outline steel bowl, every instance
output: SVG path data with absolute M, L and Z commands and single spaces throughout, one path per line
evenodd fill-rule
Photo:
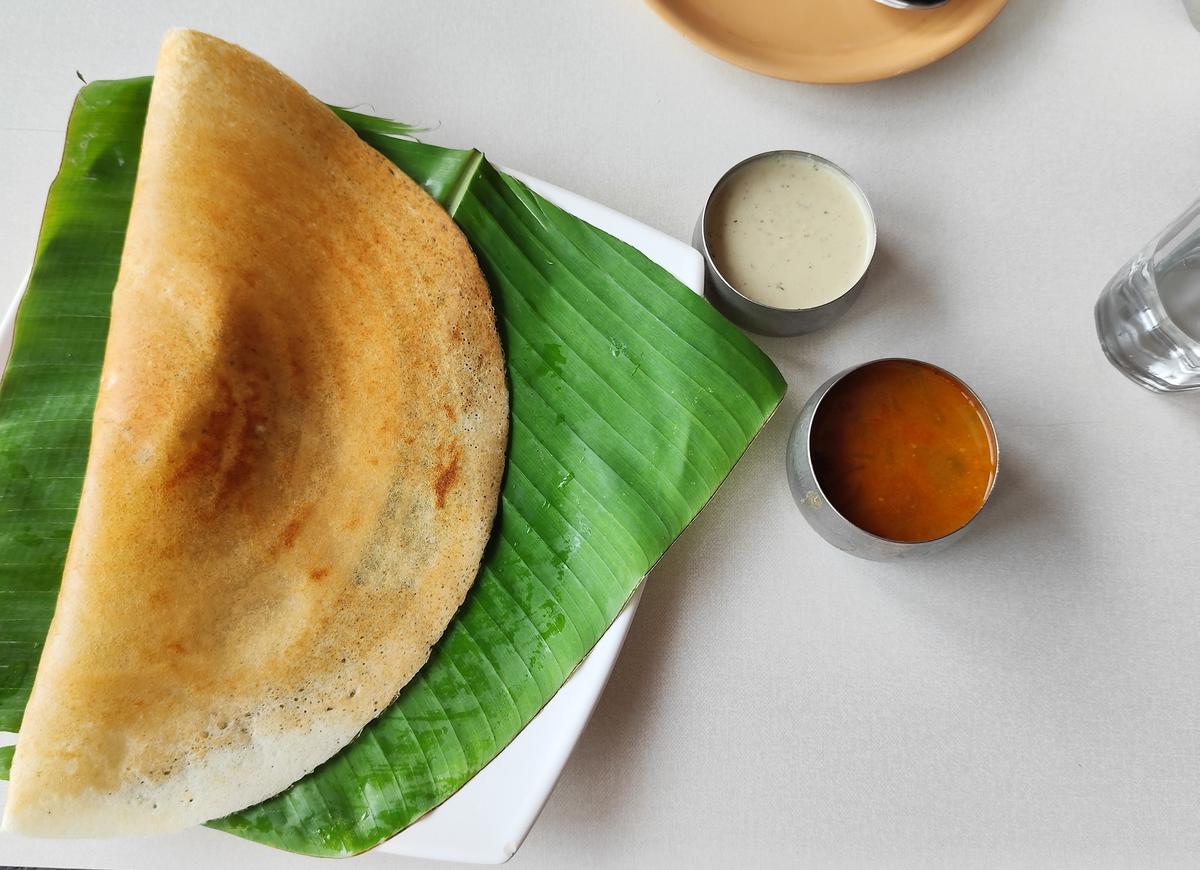
M 883 358 L 846 369 L 828 380 L 808 399 L 793 427 L 787 448 L 786 459 L 789 484 L 794 500 L 809 525 L 828 542 L 851 555 L 874 561 L 889 561 L 933 554 L 942 551 L 963 536 L 989 501 L 999 472 L 999 447 L 992 419 L 982 401 L 960 378 L 937 366 L 920 360 L 901 358 Z M 917 363 L 938 371 L 953 381 L 978 405 L 992 445 L 996 466 L 996 472 L 978 510 L 964 525 L 948 535 L 927 541 L 911 542 L 893 540 L 876 535 L 859 527 L 847 519 L 829 502 L 814 470 L 811 448 L 812 427 L 824 398 L 846 376 L 867 366 L 890 360 Z
M 811 332 L 828 325 L 845 313 L 860 293 L 877 247 L 877 229 L 872 208 L 863 190 L 845 170 L 823 157 L 804 151 L 781 149 L 761 153 L 743 160 L 725 172 L 709 194 L 695 229 L 693 244 L 703 255 L 706 277 L 706 291 L 726 316 L 741 327 L 765 336 L 793 336 Z M 774 307 L 757 302 L 745 296 L 722 275 L 710 252 L 708 218 L 713 202 L 728 180 L 751 162 L 783 154 L 810 159 L 836 172 L 847 181 L 860 200 L 868 222 L 870 235 L 867 263 L 857 280 L 835 299 L 816 307 L 796 309 Z

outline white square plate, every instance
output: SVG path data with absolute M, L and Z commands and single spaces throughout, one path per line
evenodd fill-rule
M 392 839 L 375 848 L 374 853 L 494 865 L 508 860 L 523 842 L 553 789 L 601 694 L 623 644 L 642 592 L 640 587 L 606 633 L 556 695 L 504 751 L 451 798 Z M 134 870 L 138 868 L 207 868 L 245 863 L 260 868 L 296 866 L 303 860 L 202 827 L 174 835 L 137 839 L 97 841 L 79 840 L 32 840 L 0 833 L 0 865 Z M 511 173 L 555 204 L 641 250 L 698 294 L 703 288 L 703 260 L 697 252 L 688 245 L 606 207 L 538 179 L 515 172 Z M 8 360 L 16 308 L 22 291 L 18 292 L 0 324 L 0 359 Z M 14 735 L 0 733 L 0 745 L 14 742 Z M 5 796 L 7 783 L 0 782 L 0 804 Z

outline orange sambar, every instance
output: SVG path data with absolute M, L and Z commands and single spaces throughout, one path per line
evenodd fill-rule
M 940 538 L 961 529 L 979 510 L 988 496 L 997 469 L 997 452 L 993 431 L 981 406 L 957 380 L 935 367 L 914 360 L 888 359 L 868 364 L 848 374 L 822 398 L 815 414 L 810 439 L 814 475 L 828 502 L 855 526 L 885 539 L 904 542 L 922 542 Z

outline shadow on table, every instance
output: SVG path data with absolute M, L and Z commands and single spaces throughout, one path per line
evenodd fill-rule
M 979 123 L 982 117 L 996 110 L 1029 72 L 1031 60 L 1049 51 L 1065 6 L 1060 0 L 1010 0 L 1005 10 L 973 40 L 941 60 L 908 73 L 879 81 L 846 85 L 812 84 L 768 78 L 749 71 L 730 68 L 729 75 L 740 77 L 745 99 L 768 115 L 805 120 L 823 120 L 834 126 L 853 126 L 863 138 L 876 141 L 876 151 L 895 143 L 898 168 L 920 154 L 905 153 L 899 146 L 923 128 L 963 127 Z M 953 116 L 928 111 L 931 96 L 957 104 Z M 977 85 L 982 77 L 989 85 L 981 95 Z M 807 125 L 796 129 L 802 137 Z M 852 162 L 846 166 L 853 173 L 856 168 Z
M 860 296 L 842 318 L 821 336 L 822 340 L 839 341 L 839 327 L 845 329 L 852 328 L 857 322 L 878 317 L 878 328 L 883 329 L 899 315 L 911 316 L 913 312 L 919 312 L 923 318 L 935 318 L 935 308 L 940 302 L 938 294 L 933 289 L 938 283 L 930 265 L 923 262 L 892 242 L 885 234 L 881 236 Z M 865 355 L 861 361 L 866 362 L 870 357 Z
M 976 77 L 981 69 L 993 70 L 996 75 L 1002 75 L 1008 67 L 1026 64 L 1031 53 L 1038 50 L 1034 41 L 1039 33 L 1054 30 L 1056 17 L 1065 5 L 1059 0 L 1011 0 L 991 25 L 975 38 L 942 60 L 899 77 L 876 83 L 874 87 L 887 88 L 902 92 L 912 92 L 913 98 L 919 98 L 920 92 L 932 84 L 943 84 L 936 80 L 959 76 Z
M 998 434 L 1000 445 L 1000 462 L 996 485 L 988 503 L 973 522 L 971 528 L 949 553 L 957 552 L 959 556 L 968 557 L 977 554 L 987 560 L 1001 560 L 1022 542 L 1039 541 L 1054 541 L 1059 547 L 1068 548 L 1078 545 L 1077 536 L 1069 520 L 1072 514 L 1065 498 L 1052 481 L 1039 474 L 1036 466 L 1019 446 L 1007 445 L 1002 429 Z
M 587 801 L 562 801 L 555 805 L 559 810 L 585 806 L 588 827 L 603 827 L 608 816 L 615 814 L 626 800 L 640 764 L 639 746 L 655 715 L 672 669 L 679 668 L 679 659 L 671 656 L 688 610 L 686 603 L 704 590 L 695 589 L 697 581 L 702 581 L 710 558 L 706 547 L 725 545 L 729 512 L 750 493 L 760 493 L 765 486 L 777 487 L 770 497 L 791 508 L 782 474 L 784 449 L 793 422 L 809 391 L 790 383 L 785 399 L 730 475 L 739 479 L 722 485 L 713 499 L 670 548 L 648 578 L 642 601 L 604 694 L 566 769 L 563 787 L 574 781 L 586 783 Z M 806 379 L 817 377 L 806 370 Z
M 1193 391 L 1184 393 L 1168 394 L 1160 396 L 1159 400 L 1168 404 L 1173 414 L 1183 417 L 1190 417 L 1200 424 L 1200 391 Z

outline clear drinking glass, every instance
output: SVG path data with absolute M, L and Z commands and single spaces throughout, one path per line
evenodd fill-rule
M 1157 392 L 1173 392 L 1200 389 L 1200 199 L 1132 259 L 1108 284 L 1096 305 L 1095 314 L 1099 342 L 1108 358 L 1120 372 L 1144 387 Z

